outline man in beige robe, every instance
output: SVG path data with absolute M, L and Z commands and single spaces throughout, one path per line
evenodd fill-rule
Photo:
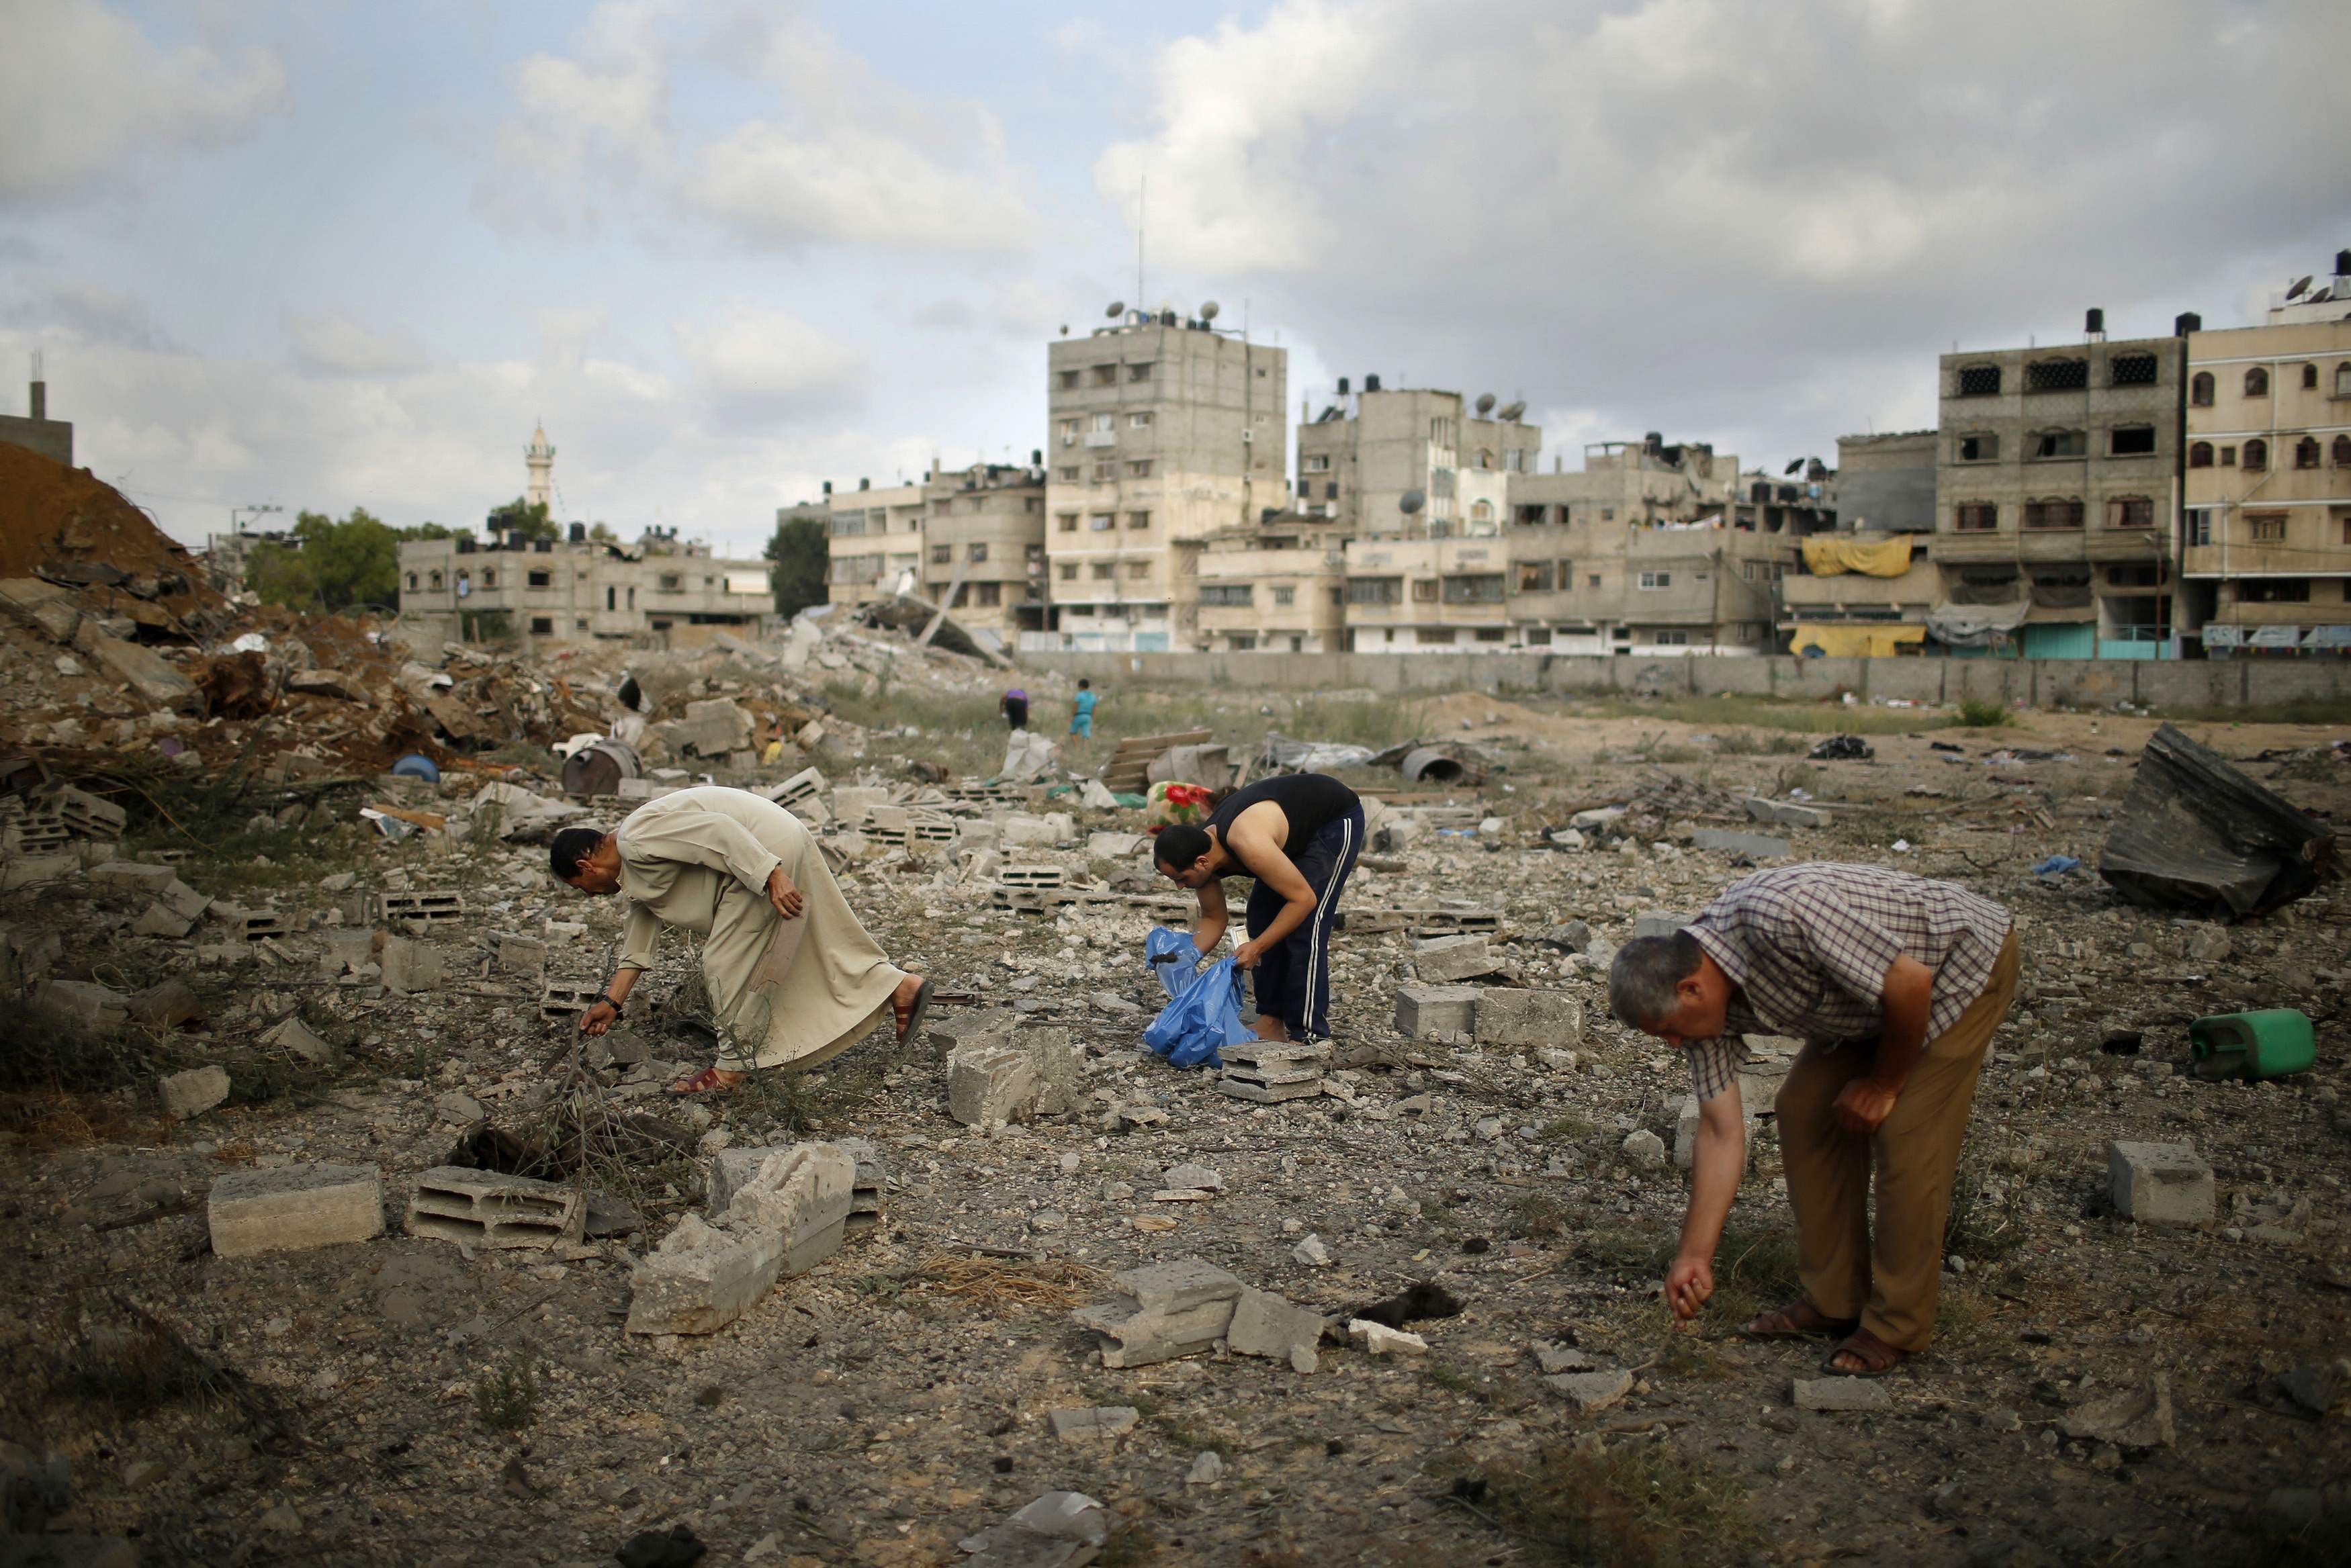
M 705 785 L 676 792 L 641 806 L 609 835 L 591 828 L 567 828 L 553 841 L 552 867 L 557 877 L 590 895 L 622 894 L 629 903 L 618 969 L 602 999 L 581 1016 L 581 1031 L 600 1035 L 611 1026 L 642 972 L 653 963 L 659 926 L 680 926 L 704 938 L 702 965 L 722 1039 L 716 1064 L 671 1087 L 677 1094 L 723 1093 L 758 1067 L 812 1067 L 846 1049 L 893 1012 L 903 1041 L 918 1026 L 930 997 L 929 981 L 893 965 L 853 915 L 806 826 L 783 808 L 746 790 Z

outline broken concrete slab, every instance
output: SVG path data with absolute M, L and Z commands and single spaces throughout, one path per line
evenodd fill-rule
M 309 1029 L 298 1016 L 290 1016 L 258 1037 L 261 1044 L 271 1048 L 285 1051 L 306 1062 L 323 1066 L 340 1066 L 346 1059 L 341 1050 Z
M 2217 1192 L 2212 1168 L 2189 1146 L 2116 1140 L 2108 1144 L 2108 1176 L 2111 1199 L 2118 1214 L 2143 1223 L 2199 1225 L 2210 1223 L 2216 1214 Z
M 835 1145 L 811 1143 L 768 1152 L 755 1173 L 735 1189 L 719 1227 L 689 1213 L 632 1272 L 627 1329 L 633 1334 L 710 1334 L 737 1319 L 782 1278 L 802 1274 L 841 1248 L 856 1173 L 853 1160 Z
M 543 1251 L 580 1242 L 584 1222 L 584 1202 L 580 1192 L 558 1183 L 443 1165 L 420 1172 L 404 1220 L 408 1234 L 486 1248 Z
M 987 1044 L 959 1048 L 947 1057 L 947 1094 L 949 1113 L 962 1125 L 981 1127 L 1025 1119 L 1035 1104 L 1040 1088 L 1036 1060 L 1027 1052 L 1008 1044 Z
M 1673 936 L 1688 923 L 1687 917 L 1670 910 L 1648 910 L 1636 915 L 1631 934 L 1635 939 L 1651 936 Z
M 1564 992 L 1490 988 L 1478 993 L 1474 1012 L 1473 1038 L 1479 1044 L 1512 1045 L 1571 1045 L 1582 1042 L 1583 1032 L 1583 1002 Z
M 1121 1293 L 1113 1300 L 1072 1312 L 1071 1320 L 1114 1341 L 1101 1350 L 1104 1366 L 1136 1367 L 1205 1351 L 1225 1336 L 1244 1285 L 1237 1277 L 1201 1260 L 1189 1257 L 1131 1270 L 1113 1275 L 1113 1285 Z
M 970 1554 L 961 1568 L 1080 1568 L 1094 1561 L 1110 1536 L 1109 1517 L 1101 1503 L 1084 1494 L 1067 1490 L 1045 1493 L 999 1523 L 958 1542 L 959 1550 Z
M 2121 1449 L 2140 1449 L 2172 1446 L 2177 1440 L 2176 1422 L 2167 1374 L 2157 1372 L 2147 1385 L 2094 1398 L 2069 1410 L 2060 1423 L 2066 1436 L 2077 1440 L 2112 1443 Z
M 69 589 L 37 578 L 24 577 L 0 580 L 0 610 L 58 644 L 71 644 L 83 618 Z
M 92 981 L 44 980 L 28 998 L 32 1012 L 62 1025 L 97 1033 L 110 1033 L 121 1027 L 129 1019 L 130 998 L 110 987 Z
M 1408 1039 L 1426 1041 L 1443 1038 L 1467 1038 L 1474 1028 L 1476 1010 L 1482 988 L 1471 986 L 1407 986 L 1397 991 L 1395 1027 Z
M 177 710 L 200 708 L 204 699 L 193 682 L 171 663 L 149 649 L 99 631 L 94 623 L 85 618 L 74 633 L 73 648 L 103 669 L 108 675 L 128 685 L 149 706 Z
M 442 951 L 430 944 L 400 937 L 385 936 L 376 957 L 381 965 L 382 982 L 390 992 L 404 994 L 439 991 L 445 981 L 445 962 Z
M 229 1075 L 222 1065 L 211 1064 L 163 1076 L 158 1080 L 158 1089 L 165 1112 L 175 1119 L 186 1120 L 210 1110 L 225 1100 L 232 1087 Z
M 1830 1376 L 1814 1378 L 1796 1378 L 1792 1381 L 1792 1403 L 1799 1409 L 1829 1412 L 1868 1412 L 1892 1409 L 1892 1399 L 1882 1383 L 1872 1379 L 1848 1376 Z
M 1492 975 L 1503 966 L 1492 952 L 1484 934 L 1435 937 L 1414 944 L 1413 961 L 1416 976 L 1426 985 L 1454 983 Z
M 1134 1430 L 1140 1419 L 1140 1410 L 1133 1407 L 1093 1407 L 1079 1408 L 1059 1408 L 1050 1412 L 1049 1420 L 1056 1438 L 1066 1440 L 1120 1435 Z
M 1358 1318 L 1349 1321 L 1346 1330 L 1350 1343 L 1369 1354 L 1388 1356 L 1416 1356 L 1426 1355 L 1429 1348 L 1426 1341 L 1420 1334 L 1395 1328 L 1366 1319 Z
M 202 1017 L 204 1009 L 193 989 L 184 981 L 174 979 L 159 982 L 130 996 L 126 1005 L 130 1020 L 153 1028 L 172 1029 Z
M 1750 796 L 1741 798 L 1740 804 L 1750 818 L 1758 822 L 1793 827 L 1821 827 L 1829 825 L 1831 815 L 1823 809 L 1800 804 Z
M 1566 1399 L 1579 1412 L 1588 1413 L 1609 1407 L 1623 1399 L 1634 1387 L 1635 1376 L 1631 1371 L 1621 1368 L 1578 1373 L 1566 1373 L 1544 1376 L 1541 1381 Z
M 995 1008 L 956 1013 L 931 1023 L 925 1034 L 942 1061 L 957 1048 L 975 1045 L 1008 1044 L 1020 1016 L 1009 1008 Z
M 243 1257 L 367 1241 L 384 1233 L 381 1177 L 376 1167 L 330 1164 L 299 1164 L 267 1169 L 236 1170 L 222 1176 L 214 1184 L 207 1200 L 207 1218 L 214 1253 L 221 1257 Z
M 1729 854 L 1743 855 L 1758 859 L 1785 858 L 1789 854 L 1791 846 L 1786 839 L 1770 836 L 1700 827 L 1692 831 L 1692 844 L 1698 848 Z
M 1235 1354 L 1294 1362 L 1295 1353 L 1302 1348 L 1310 1357 L 1313 1356 L 1328 1321 L 1322 1314 L 1297 1305 L 1272 1293 L 1245 1286 L 1237 1300 L 1226 1336 L 1229 1349 Z

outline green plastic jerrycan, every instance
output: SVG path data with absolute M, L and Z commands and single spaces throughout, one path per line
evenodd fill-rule
M 2194 1075 L 2210 1081 L 2232 1078 L 2264 1079 L 2306 1071 L 2312 1066 L 2314 1054 L 2314 1030 L 2311 1018 L 2296 1009 L 2273 1009 L 2209 1016 L 2197 1020 L 2189 1026 Z

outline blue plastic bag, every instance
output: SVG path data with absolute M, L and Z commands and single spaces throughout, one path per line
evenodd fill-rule
M 1250 1038 L 1252 1033 L 1240 1022 L 1240 977 L 1236 959 L 1228 956 L 1210 967 L 1176 995 L 1146 1029 L 1144 1039 L 1148 1047 L 1177 1068 L 1221 1064 L 1218 1049 Z
M 1146 937 L 1144 950 L 1145 961 L 1171 1001 L 1190 986 L 1202 957 L 1188 932 L 1162 927 L 1154 929 Z

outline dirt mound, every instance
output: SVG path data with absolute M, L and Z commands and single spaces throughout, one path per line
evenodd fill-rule
M 132 597 L 155 600 L 179 615 L 221 608 L 221 597 L 209 587 L 190 552 L 161 532 L 151 519 L 119 492 L 82 470 L 70 468 L 21 447 L 0 442 L 0 578 L 45 575 L 100 588 L 129 587 Z

